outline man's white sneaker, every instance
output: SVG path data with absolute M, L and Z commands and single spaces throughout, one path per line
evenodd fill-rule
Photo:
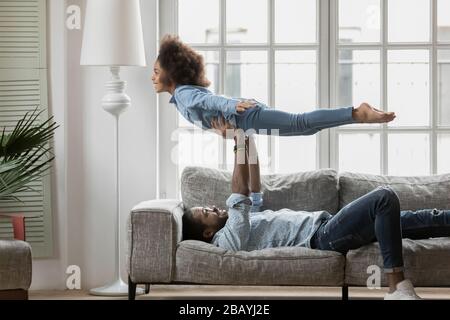
M 397 290 L 396 290 L 392 293 L 387 293 L 384 298 L 384 300 L 423 300 L 416 293 L 412 284 L 410 280 L 406 279 L 397 284 L 396 286 Z

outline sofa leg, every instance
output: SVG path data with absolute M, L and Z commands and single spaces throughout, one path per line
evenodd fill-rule
M 128 300 L 135 300 L 137 284 L 133 283 L 129 275 L 128 277 Z
M 346 300 L 344 301 L 348 300 L 348 286 L 344 285 L 342 288 L 342 300 Z
M 145 284 L 145 294 L 149 294 L 150 290 L 150 284 Z

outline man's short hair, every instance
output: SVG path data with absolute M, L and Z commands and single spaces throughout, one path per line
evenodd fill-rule
M 206 227 L 203 223 L 194 219 L 194 216 L 191 208 L 187 209 L 185 207 L 184 212 L 182 219 L 183 227 L 182 225 L 183 235 L 183 240 L 193 240 L 206 241 L 206 240 L 203 235 L 203 233 Z

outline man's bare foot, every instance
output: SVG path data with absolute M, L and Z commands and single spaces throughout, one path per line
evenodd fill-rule
M 353 118 L 356 122 L 361 123 L 387 123 L 393 121 L 396 117 L 395 112 L 384 112 L 375 108 L 371 107 L 368 103 L 362 103 L 358 108 L 354 109 L 353 114 Z

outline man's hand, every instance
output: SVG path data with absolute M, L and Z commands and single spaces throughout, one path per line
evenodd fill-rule
M 239 102 L 236 106 L 236 110 L 238 113 L 242 113 L 246 111 L 248 109 L 252 108 L 256 105 L 256 101 L 252 100 L 246 100 Z
M 219 117 L 221 118 L 214 118 L 211 120 L 211 124 L 212 128 L 216 130 L 216 133 L 222 136 L 223 138 L 228 139 L 232 139 L 234 136 L 234 132 L 235 128 L 227 121 L 226 121 L 224 117 Z

